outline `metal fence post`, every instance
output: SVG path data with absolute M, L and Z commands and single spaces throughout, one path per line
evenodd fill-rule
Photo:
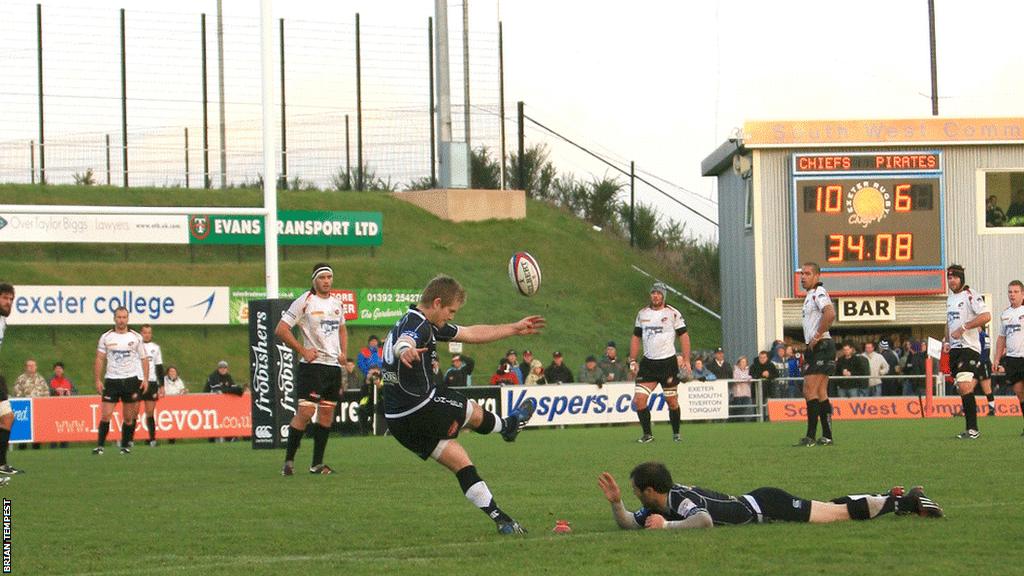
M 185 157 L 184 155 L 185 163 L 185 187 L 190 188 L 189 160 L 189 150 L 188 133 L 188 129 L 186 126 L 184 129 L 184 149 Z
M 361 46 L 360 15 L 356 12 L 356 25 L 355 29 L 356 51 L 356 82 L 357 114 L 356 130 L 357 132 L 357 170 L 356 174 L 357 184 L 356 189 L 362 191 L 364 187 L 362 118 L 362 95 L 361 72 Z
M 125 22 L 125 9 L 120 9 L 120 34 L 121 56 L 121 88 L 122 96 L 121 100 L 122 106 L 122 151 L 123 173 L 123 187 L 128 188 L 129 184 L 128 148 L 127 127 L 127 90 L 126 67 L 126 45 Z
M 286 96 L 285 61 L 285 29 L 284 18 L 279 19 L 280 41 L 280 65 L 281 87 L 281 166 L 282 173 L 279 189 L 286 190 L 288 185 L 287 158 Z
M 40 175 L 39 180 L 40 184 L 45 185 L 47 181 L 45 173 L 45 147 L 44 124 L 44 102 L 43 79 L 43 50 L 42 25 L 41 4 L 37 4 L 37 47 L 38 69 L 38 89 L 39 143 L 39 157 Z
M 764 403 L 763 380 L 758 379 L 756 389 L 757 417 L 757 422 L 764 422 L 764 414 L 766 407 Z

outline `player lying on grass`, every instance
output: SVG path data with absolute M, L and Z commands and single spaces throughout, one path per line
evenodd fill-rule
M 702 488 L 675 484 L 666 466 L 658 462 L 647 462 L 636 466 L 630 474 L 633 491 L 643 506 L 635 512 L 627 511 L 622 502 L 621 492 L 613 476 L 605 471 L 598 477 L 598 484 L 611 504 L 614 519 L 622 529 L 663 528 L 708 528 L 719 525 L 732 525 L 781 521 L 821 523 L 850 520 L 868 520 L 890 512 L 900 515 L 913 514 L 935 518 L 944 516 L 943 509 L 927 497 L 919 486 L 906 491 L 901 487 L 895 487 L 885 494 L 860 494 L 844 496 L 828 502 L 801 499 L 777 488 L 759 488 L 741 496 L 736 497 Z

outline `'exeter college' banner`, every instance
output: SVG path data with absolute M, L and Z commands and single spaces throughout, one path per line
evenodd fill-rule
M 128 309 L 131 323 L 188 324 L 228 324 L 228 287 L 164 286 L 58 286 L 18 285 L 9 322 L 15 325 L 109 325 L 113 323 L 113 311 L 122 305 Z

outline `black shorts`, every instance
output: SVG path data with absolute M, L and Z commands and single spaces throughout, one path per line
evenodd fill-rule
M 834 340 L 827 338 L 819 341 L 816 346 L 805 355 L 807 363 L 804 369 L 804 375 L 819 374 L 830 376 L 835 375 L 836 365 L 836 348 Z
M 117 379 L 105 379 L 104 384 L 102 398 L 102 402 L 115 403 L 120 401 L 127 403 L 139 401 L 141 381 L 136 377 L 131 378 Z
M 1008 385 L 1012 385 L 1024 381 L 1024 358 L 1010 357 L 1008 355 L 1002 365 L 1005 371 L 1005 383 Z
M 979 353 L 969 348 L 952 348 L 949 352 L 949 363 L 951 374 L 955 381 L 957 374 L 963 372 L 970 372 L 979 382 L 990 377 L 988 369 L 981 360 Z
M 677 357 L 674 355 L 663 359 L 653 360 L 645 357 L 640 360 L 638 372 L 636 379 L 636 383 L 646 383 L 655 382 L 662 385 L 663 388 L 675 388 L 678 384 L 678 380 L 677 375 L 679 371 Z
M 158 392 L 159 388 L 158 383 L 154 381 L 155 382 L 149 382 L 146 390 L 144 393 L 140 393 L 139 400 L 144 401 L 154 401 L 158 400 Z
M 327 401 L 336 403 L 339 401 L 341 381 L 341 367 L 314 363 L 299 363 L 296 391 L 296 399 L 316 403 Z
M 424 460 L 428 459 L 440 441 L 453 439 L 457 437 L 466 420 L 468 399 L 460 393 L 450 389 L 442 392 L 438 391 L 431 401 L 412 414 L 398 418 L 387 418 L 389 431 L 401 444 Z
M 759 522 L 785 521 L 790 522 L 809 522 L 811 513 L 811 501 L 799 498 L 781 489 L 770 487 L 763 487 L 752 491 L 745 495 L 755 500 L 760 510 L 758 517 Z

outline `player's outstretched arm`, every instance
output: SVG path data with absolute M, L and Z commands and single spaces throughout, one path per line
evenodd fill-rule
M 623 529 L 639 529 L 632 512 L 626 510 L 621 500 L 621 492 L 614 478 L 610 473 L 602 472 L 598 478 L 598 484 L 607 499 L 611 504 L 613 516 L 619 527 Z
M 483 343 L 490 342 L 513 336 L 519 336 L 537 334 L 545 327 L 546 320 L 541 316 L 528 316 L 514 323 L 495 325 L 476 325 L 460 327 L 458 334 L 454 340 L 470 343 Z
M 645 528 L 654 529 L 681 529 L 704 528 L 711 528 L 714 526 L 712 517 L 706 510 L 700 510 L 683 520 L 675 521 L 671 521 L 665 520 L 661 515 L 653 514 L 647 518 Z

